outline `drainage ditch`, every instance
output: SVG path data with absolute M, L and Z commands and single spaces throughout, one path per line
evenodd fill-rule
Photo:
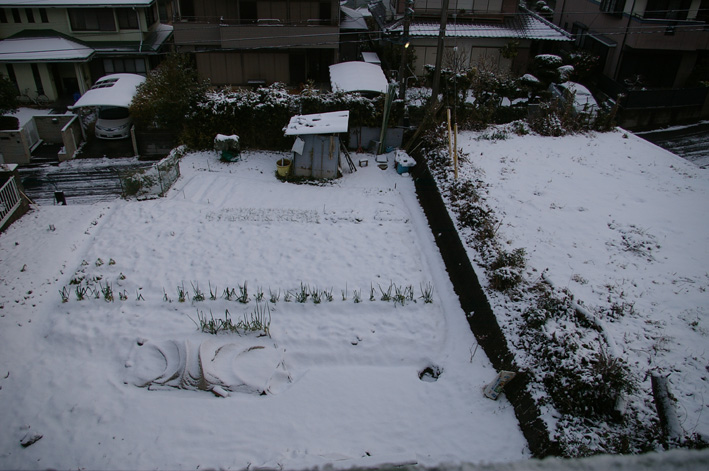
M 436 183 L 424 159 L 419 156 L 416 166 L 412 169 L 418 200 L 423 209 L 446 267 L 449 276 L 467 318 L 470 328 L 496 370 L 518 371 L 514 361 L 514 356 L 509 349 L 502 331 L 492 310 L 488 300 L 469 259 L 466 250 L 450 217 Z M 529 378 L 523 372 L 519 372 L 515 378 L 505 386 L 505 394 L 513 406 L 522 431 L 534 456 L 539 458 L 559 454 L 558 446 L 550 437 L 549 432 L 540 417 L 540 410 L 528 391 Z

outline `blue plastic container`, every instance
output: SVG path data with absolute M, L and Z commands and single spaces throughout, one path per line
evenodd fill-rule
M 409 172 L 411 167 L 409 166 L 404 166 L 399 163 L 397 163 L 396 167 L 397 173 L 401 175 L 402 174 L 407 173 Z

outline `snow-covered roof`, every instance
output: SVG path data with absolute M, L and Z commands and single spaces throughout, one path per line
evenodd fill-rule
M 93 48 L 72 40 L 57 33 L 57 35 L 24 37 L 13 37 L 0 41 L 0 62 L 35 62 L 88 61 L 95 52 Z
M 113 74 L 102 77 L 98 80 L 91 89 L 86 92 L 70 109 L 85 107 L 110 106 L 125 107 L 129 107 L 137 91 L 137 87 L 145 81 L 145 77 L 135 74 Z
M 366 91 L 386 93 L 388 84 L 385 76 L 380 66 L 376 64 L 356 61 L 352 61 L 332 65 L 329 67 L 330 71 L 330 79 L 333 90 L 347 92 Z
M 490 22 L 450 21 L 446 27 L 446 37 L 473 38 L 502 38 L 561 41 L 572 41 L 570 34 L 542 18 L 532 14 L 520 14 L 508 17 L 501 22 Z M 410 25 L 410 37 L 435 37 L 439 35 L 440 25 L 439 21 L 421 21 L 413 20 Z M 397 24 L 390 31 L 403 31 L 403 25 Z
M 349 110 L 341 111 L 307 115 L 297 115 L 292 117 L 288 125 L 285 129 L 285 135 L 329 134 L 347 132 L 348 128 L 349 114 Z
M 32 7 L 36 8 L 45 7 L 85 7 L 89 6 L 94 7 L 110 6 L 115 7 L 144 7 L 152 4 L 157 0 L 66 0 L 0 0 L 0 7 Z
M 342 13 L 341 18 L 340 25 L 340 29 L 345 30 L 368 30 L 367 24 L 364 18 L 364 15 L 362 11 L 349 8 L 345 6 L 341 6 L 340 9 Z
M 362 52 L 361 54 L 364 62 L 376 64 L 381 64 L 381 60 L 380 59 L 376 52 Z

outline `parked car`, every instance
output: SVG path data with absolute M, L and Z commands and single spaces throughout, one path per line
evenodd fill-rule
M 595 118 L 599 110 L 598 104 L 590 91 L 584 86 L 575 82 L 568 81 L 558 84 L 553 82 L 549 87 L 549 92 L 563 103 L 568 103 L 572 101 L 573 105 L 571 109 L 574 114 L 579 114 L 583 113 Z
M 95 134 L 97 138 L 104 139 L 123 139 L 130 136 L 130 129 L 133 121 L 129 113 L 129 108 L 113 106 L 99 106 L 98 117 L 95 126 Z

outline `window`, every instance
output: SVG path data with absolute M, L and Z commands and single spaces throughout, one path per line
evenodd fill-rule
M 243 0 L 239 2 L 239 11 L 241 23 L 255 23 L 258 18 L 257 7 L 256 1 L 250 0 Z
M 129 58 L 131 59 L 106 59 L 103 61 L 104 65 L 105 74 L 118 73 L 131 73 L 144 74 L 147 72 L 144 59 L 135 58 L 137 59 Z
M 692 0 L 648 0 L 644 15 L 645 18 L 654 19 L 686 20 L 688 16 L 688 11 Z
M 145 9 L 147 25 L 152 26 L 156 21 L 155 9 L 155 5 L 154 5 Z
M 69 13 L 71 28 L 75 31 L 116 31 L 116 26 L 113 11 L 110 9 L 70 9 Z
M 28 23 L 34 23 L 35 21 L 34 17 L 34 13 L 32 9 L 30 8 L 26 8 L 25 11 Z
M 8 78 L 12 81 L 16 88 L 19 96 L 19 88 L 16 76 L 13 65 L 8 63 L 7 65 L 6 63 L 6 69 L 8 74 Z
M 600 9 L 603 12 L 611 14 L 615 16 L 622 16 L 625 4 L 625 0 L 601 0 Z
M 47 14 L 47 10 L 44 8 L 40 8 L 39 10 L 40 18 L 42 23 L 47 23 L 49 22 Z
M 36 88 L 36 91 L 37 95 L 44 95 L 44 90 L 39 69 L 37 65 L 37 64 L 32 63 L 34 64 L 31 64 L 31 68 Z
M 11 10 L 13 18 L 13 21 L 16 23 L 21 23 L 21 21 L 19 9 L 15 8 L 12 8 Z
M 0 23 L 7 23 L 8 21 L 5 11 L 5 9 L 0 9 Z
M 329 21 L 332 19 L 331 10 L 331 6 L 329 2 L 320 2 L 319 7 L 319 19 L 327 21 Z
M 588 32 L 588 27 L 584 24 L 578 22 L 574 22 L 572 28 L 571 33 L 574 37 L 575 41 L 577 47 L 583 48 Z
M 137 12 L 131 9 L 121 8 L 116 10 L 116 16 L 118 20 L 118 24 L 120 29 L 139 29 L 138 21 Z

